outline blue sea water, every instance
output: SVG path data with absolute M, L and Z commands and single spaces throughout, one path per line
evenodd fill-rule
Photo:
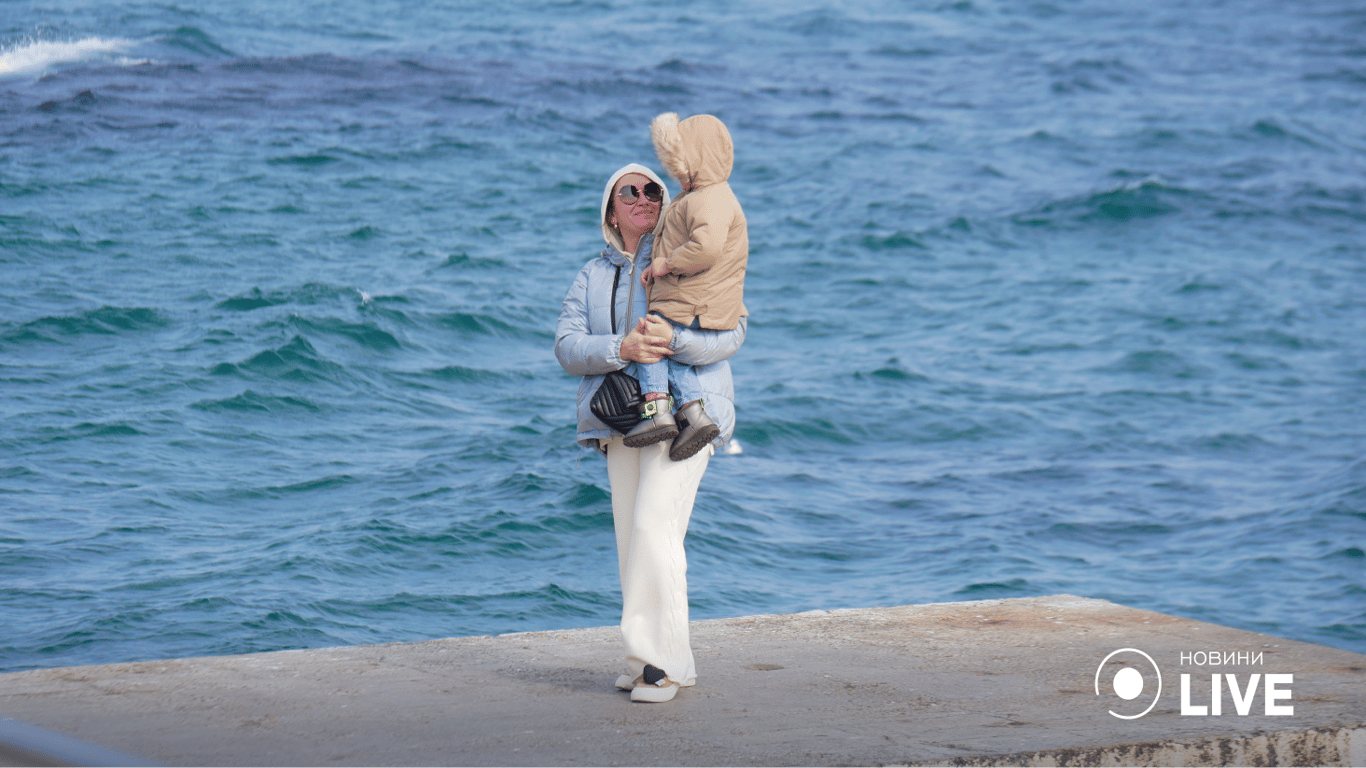
M 741 452 L 717 455 L 701 488 L 688 541 L 693 617 L 1072 593 L 1366 653 L 1366 8 L 1350 0 L 1112 3 L 1098 0 L 820 3 L 642 3 L 533 0 L 523 4 L 204 1 L 196 4 L 4 0 L 0 15 L 0 670 L 614 624 L 620 604 L 604 461 L 574 446 L 574 387 L 550 352 L 560 302 L 577 269 L 603 246 L 596 221 L 601 184 L 620 164 L 655 161 L 646 126 L 657 112 L 715 113 L 729 124 L 738 149 L 733 184 L 750 218 L 749 339 L 735 360 Z

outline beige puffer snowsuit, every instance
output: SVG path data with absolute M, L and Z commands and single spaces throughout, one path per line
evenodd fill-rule
M 712 115 L 696 115 L 680 122 L 676 113 L 659 115 L 651 124 L 651 136 L 661 163 L 678 181 L 691 184 L 691 189 L 673 200 L 657 224 L 654 255 L 664 255 L 672 273 L 654 281 L 650 294 L 649 309 L 687 327 L 697 317 L 703 329 L 734 330 L 740 317 L 749 315 L 743 304 L 743 287 L 748 255 L 747 223 L 745 215 L 728 182 L 733 165 L 734 151 L 729 131 L 721 121 Z

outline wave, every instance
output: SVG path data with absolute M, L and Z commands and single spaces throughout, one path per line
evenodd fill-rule
M 1036 592 L 1026 579 L 1015 578 L 1000 582 L 982 582 L 970 584 L 951 593 L 953 596 L 968 597 L 974 600 L 1026 596 Z
M 237 414 L 246 413 L 255 413 L 276 415 L 302 412 L 314 414 L 323 412 L 323 408 L 306 399 L 297 397 L 264 395 L 249 389 L 234 397 L 215 400 L 208 400 L 192 403 L 189 407 L 198 410 L 213 413 Z
M 860 436 L 851 433 L 849 429 L 830 419 L 820 417 L 801 421 L 772 418 L 742 422 L 737 427 L 736 434 L 744 439 L 746 443 L 763 446 L 784 445 L 793 450 L 814 450 L 823 445 L 835 444 L 842 445 L 855 445 L 861 442 Z
M 122 66 L 144 65 L 154 62 L 143 54 L 149 50 L 170 55 L 174 60 L 187 52 L 200 59 L 231 59 L 235 54 L 196 27 L 183 26 L 143 40 L 94 36 L 68 41 L 26 39 L 0 48 L 0 78 L 39 76 L 59 66 L 97 62 Z
M 324 359 L 303 336 L 295 336 L 291 341 L 279 349 L 263 351 L 238 364 L 221 363 L 210 372 L 215 376 L 242 375 L 249 378 L 258 377 L 269 380 L 290 381 L 305 383 L 339 382 L 344 374 L 344 367 Z
M 1033 227 L 1061 226 L 1066 227 L 1096 223 L 1112 224 L 1159 217 L 1181 212 L 1205 203 L 1208 196 L 1201 192 L 1165 184 L 1154 179 L 1146 179 L 1136 184 L 1125 184 L 1116 188 L 1047 203 L 1033 210 L 1014 217 L 1015 223 Z
M 486 314 L 454 312 L 434 316 L 432 321 L 437 327 L 455 331 L 463 335 L 489 335 L 500 336 L 517 335 L 517 329 L 508 323 Z
M 273 306 L 293 304 L 308 306 L 336 302 L 345 299 L 359 298 L 364 305 L 367 296 L 357 289 L 318 283 L 308 283 L 296 288 L 265 293 L 258 288 L 253 288 L 249 291 L 219 302 L 214 307 L 235 312 L 245 312 Z
M 0 333 L 0 344 L 19 344 L 35 342 L 59 342 L 64 338 L 68 338 L 92 335 L 114 335 L 126 332 L 137 332 L 169 327 L 170 323 L 154 309 L 138 307 L 130 308 L 107 306 L 73 315 L 43 317 Z
M 99 60 L 122 64 L 146 63 L 123 56 L 136 45 L 133 41 L 118 38 L 108 39 L 96 37 L 89 38 L 68 42 L 46 41 L 30 41 L 7 48 L 0 52 L 0 78 L 29 76 L 39 74 L 55 66 Z
M 1095 372 L 1104 373 L 1152 375 L 1180 379 L 1202 378 L 1206 373 L 1202 368 L 1191 363 L 1178 354 L 1162 350 L 1144 350 L 1129 353 L 1119 360 L 1110 364 L 1094 368 Z
M 181 26 L 159 40 L 166 45 L 207 58 L 231 58 L 234 54 L 223 47 L 210 36 L 198 28 L 189 26 Z
M 524 372 L 493 371 L 456 365 L 449 365 L 439 369 L 425 372 L 422 376 L 432 378 L 442 382 L 447 382 L 477 384 L 487 383 L 494 384 L 504 384 L 515 378 L 529 379 L 534 377 Z
M 293 315 L 288 321 L 291 326 L 309 335 L 319 334 L 342 338 L 373 351 L 384 352 L 401 349 L 404 345 L 397 337 L 373 323 L 369 322 L 354 323 L 335 318 L 325 318 L 311 319 Z
M 112 438 L 117 439 L 133 437 L 140 437 L 146 434 L 123 421 L 108 423 L 82 423 L 68 429 L 62 430 L 53 435 L 49 436 L 45 442 L 52 443 L 94 438 Z

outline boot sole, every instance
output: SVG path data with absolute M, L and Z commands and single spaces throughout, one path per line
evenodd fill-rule
M 679 429 L 675 426 L 661 429 L 632 437 L 628 437 L 624 438 L 623 443 L 628 447 L 636 448 L 645 447 L 669 439 L 676 438 L 679 433 Z
M 679 446 L 674 446 L 670 452 L 670 459 L 674 461 L 681 461 L 692 457 L 719 435 L 719 427 L 712 425 L 702 428 L 685 443 Z

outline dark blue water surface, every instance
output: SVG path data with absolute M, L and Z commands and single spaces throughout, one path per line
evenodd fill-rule
M 1116 4 L 1111 2 L 625 3 L 278 3 L 218 0 L 189 4 L 8 0 L 0 31 L 0 670 L 614 624 L 619 595 L 604 462 L 574 446 L 574 387 L 550 353 L 560 302 L 577 269 L 602 247 L 597 218 L 601 184 L 620 164 L 655 161 L 646 126 L 657 112 L 715 113 L 729 124 L 738 149 L 733 183 L 750 217 L 749 340 L 735 360 L 742 452 L 716 456 L 699 496 L 689 540 L 694 617 L 1070 593 L 1366 652 L 1366 9 L 1353 0 Z

